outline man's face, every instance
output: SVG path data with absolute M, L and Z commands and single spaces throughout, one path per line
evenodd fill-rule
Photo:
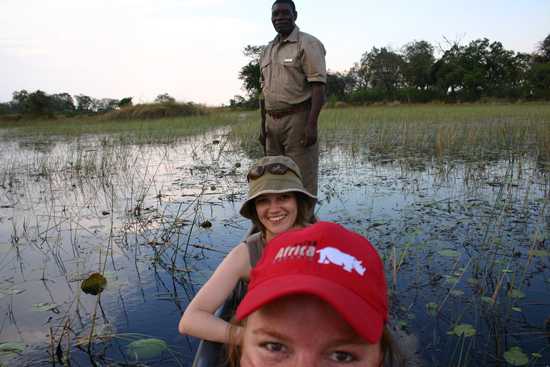
M 284 36 L 288 36 L 293 30 L 295 26 L 295 22 L 297 15 L 292 9 L 291 4 L 281 3 L 275 3 L 272 8 L 272 18 L 271 16 L 272 23 L 276 31 L 280 34 Z

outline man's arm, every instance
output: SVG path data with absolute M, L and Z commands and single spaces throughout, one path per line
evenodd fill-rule
M 312 82 L 311 85 L 312 89 L 311 94 L 311 108 L 309 113 L 303 141 L 304 146 L 308 147 L 314 145 L 317 141 L 317 132 L 318 118 L 321 110 L 325 102 L 325 96 L 326 92 L 325 84 L 320 82 Z

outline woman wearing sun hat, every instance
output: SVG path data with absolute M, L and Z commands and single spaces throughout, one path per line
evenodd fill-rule
M 206 340 L 224 343 L 229 341 L 230 324 L 213 314 L 230 295 L 240 280 L 248 280 L 250 272 L 262 254 L 265 244 L 276 236 L 291 229 L 302 228 L 309 224 L 316 198 L 304 188 L 299 168 L 293 160 L 284 156 L 267 156 L 256 162 L 250 169 L 247 176 L 249 187 L 248 196 L 240 210 L 241 215 L 251 220 L 259 232 L 251 235 L 243 242 L 238 245 L 227 255 L 208 281 L 203 286 L 188 306 L 181 318 L 178 328 L 180 333 L 197 337 Z
M 340 366 L 344 364 L 360 367 L 398 366 L 402 363 L 386 326 L 388 321 L 388 296 L 383 264 L 377 252 L 367 239 L 337 224 L 328 222 L 319 222 L 305 228 L 290 230 L 276 237 L 269 242 L 257 266 L 252 270 L 247 294 L 237 308 L 236 319 L 241 322 L 232 329 L 230 357 L 233 365 L 242 367 L 263 366 L 281 367 L 292 366 Z

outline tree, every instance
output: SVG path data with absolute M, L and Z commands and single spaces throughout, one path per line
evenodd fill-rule
M 550 33 L 540 44 L 535 55 L 535 62 L 538 63 L 545 63 L 550 62 Z
M 379 49 L 374 46 L 371 51 L 363 54 L 361 61 L 361 68 L 368 81 L 370 87 L 381 90 L 387 98 L 394 99 L 397 89 L 403 85 L 403 71 L 404 61 L 402 56 L 386 48 Z
M 166 104 L 174 103 L 176 102 L 175 98 L 174 98 L 167 93 L 163 93 L 165 94 L 160 94 L 156 97 L 154 101 L 155 103 Z
M 12 95 L 12 102 L 15 112 L 23 113 L 27 112 L 29 108 L 28 103 L 29 94 L 26 90 L 22 90 L 20 91 L 14 91 Z
M 70 114 L 75 113 L 76 109 L 73 98 L 70 94 L 66 93 L 57 93 L 59 94 L 54 94 L 50 96 L 52 109 L 54 113 Z
M 345 74 L 338 72 L 333 73 L 328 71 L 327 76 L 327 83 L 326 87 L 327 91 L 327 96 L 329 99 L 334 98 L 337 100 L 342 101 L 346 100 L 353 90 L 355 82 L 352 76 L 348 73 Z
M 242 67 L 239 73 L 238 77 L 242 82 L 243 88 L 246 92 L 248 99 L 242 98 L 236 98 L 230 101 L 230 105 L 239 106 L 249 105 L 258 107 L 258 100 L 261 90 L 261 84 L 260 79 L 261 73 L 259 61 L 262 54 L 264 52 L 265 46 L 261 46 L 247 45 L 243 51 L 244 56 L 248 57 L 250 60 L 247 64 Z
M 529 96 L 536 99 L 550 99 L 550 62 L 546 63 L 537 63 L 533 64 L 528 74 L 529 88 L 530 86 Z
M 434 52 L 434 48 L 428 41 L 416 41 L 406 44 L 403 49 L 404 53 L 403 57 L 405 62 L 403 69 L 404 78 L 408 86 L 423 90 L 427 89 L 432 83 L 431 70 L 435 62 Z
M 506 50 L 500 42 L 492 42 L 489 47 L 489 51 L 486 56 L 487 68 L 487 85 L 486 96 L 505 98 L 519 98 L 521 94 L 521 89 L 525 81 L 528 67 L 528 56 L 524 54 L 516 54 L 514 51 Z
M 99 100 L 95 100 L 95 106 L 98 113 L 104 113 L 112 111 L 118 108 L 119 102 L 119 100 L 110 98 L 104 98 Z
M 434 64 L 431 74 L 435 84 L 436 88 L 439 92 L 440 97 L 444 98 L 451 97 L 452 99 L 456 98 L 457 94 L 463 87 L 464 70 L 461 61 L 462 46 L 455 42 L 449 49 L 445 51 L 441 58 Z
M 38 90 L 28 95 L 28 110 L 25 112 L 38 116 L 52 116 L 53 114 L 52 105 L 52 101 L 50 97 L 44 92 L 40 90 Z
M 12 109 L 10 103 L 0 103 L 0 115 L 3 115 L 8 114 L 12 112 Z
M 133 106 L 133 102 L 132 101 L 133 97 L 124 97 L 126 98 L 122 98 L 118 103 L 118 107 L 122 108 L 125 107 L 129 107 Z
M 94 109 L 95 106 L 94 99 L 88 96 L 80 94 L 81 95 L 76 95 L 75 98 L 77 102 L 77 112 L 82 113 L 90 113 L 95 112 Z

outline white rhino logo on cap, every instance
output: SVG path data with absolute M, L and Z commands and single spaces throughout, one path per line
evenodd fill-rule
M 318 263 L 323 264 L 334 264 L 342 267 L 345 271 L 350 272 L 355 271 L 362 276 L 365 272 L 366 268 L 362 266 L 362 262 L 358 260 L 354 257 L 341 251 L 338 249 L 331 247 L 327 247 L 316 251 L 319 255 Z

